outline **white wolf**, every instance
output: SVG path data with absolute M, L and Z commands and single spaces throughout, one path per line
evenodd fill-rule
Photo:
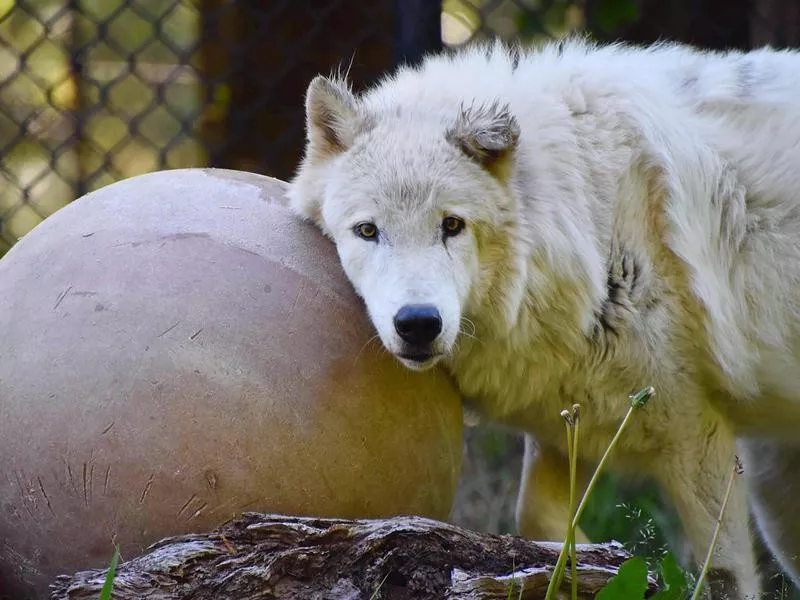
M 517 516 L 522 535 L 562 540 L 567 522 L 567 475 L 562 408 L 579 402 L 584 425 L 579 457 L 587 467 L 598 460 L 628 407 L 628 394 L 652 384 L 657 396 L 637 417 L 612 457 L 613 468 L 631 475 L 651 475 L 672 499 L 696 558 L 704 558 L 739 443 L 750 479 L 739 479 L 728 507 L 713 564 L 717 588 L 737 598 L 755 596 L 760 590 L 749 531 L 748 498 L 773 551 L 796 580 L 800 574 L 800 530 L 793 491 L 800 491 L 800 241 L 800 53 L 765 49 L 746 53 L 706 53 L 673 44 L 642 48 L 568 40 L 529 50 L 492 44 L 429 57 L 418 68 L 405 68 L 356 97 L 342 79 L 317 77 L 307 90 L 307 152 L 288 193 L 295 212 L 316 222 L 335 242 L 346 273 L 363 299 L 384 346 L 409 368 L 422 369 L 441 361 L 480 413 L 526 432 L 526 457 Z

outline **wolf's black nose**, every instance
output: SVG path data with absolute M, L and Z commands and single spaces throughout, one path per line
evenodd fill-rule
M 402 306 L 394 318 L 394 326 L 399 336 L 405 341 L 416 346 L 423 346 L 432 343 L 442 330 L 442 321 L 439 311 L 435 306 L 428 304 L 416 304 Z

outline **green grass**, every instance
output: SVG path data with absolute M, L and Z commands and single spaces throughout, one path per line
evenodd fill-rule
M 637 410 L 642 409 L 656 392 L 652 387 L 648 387 L 631 396 L 629 409 L 605 451 L 590 480 L 586 490 L 568 526 L 567 535 L 552 576 L 546 595 L 546 600 L 554 598 L 562 580 L 568 552 L 573 558 L 573 566 L 572 599 L 577 600 L 577 586 L 575 556 L 575 530 L 579 525 L 581 517 L 593 490 L 605 465 L 623 434 L 627 426 L 632 420 Z M 570 474 L 570 493 L 571 503 L 576 494 L 574 473 L 577 459 L 576 452 L 578 439 L 579 406 L 574 404 L 571 415 L 567 410 L 561 413 L 567 424 L 568 449 Z
M 116 575 L 116 571 L 119 559 L 119 547 L 115 545 L 115 549 L 109 566 L 104 584 L 100 596 L 100 600 L 111 600 L 112 596 L 113 586 Z

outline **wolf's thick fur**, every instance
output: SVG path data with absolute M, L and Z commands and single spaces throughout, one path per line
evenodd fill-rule
M 637 417 L 612 457 L 613 467 L 632 476 L 647 474 L 657 479 L 676 507 L 696 558 L 701 559 L 708 547 L 738 442 L 759 450 L 743 453 L 759 491 L 755 513 L 773 550 L 797 582 L 800 530 L 780 522 L 795 518 L 782 496 L 767 493 L 780 473 L 788 489 L 800 488 L 791 440 L 800 437 L 800 54 L 794 52 L 704 53 L 674 44 L 653 47 L 597 46 L 574 39 L 529 51 L 492 44 L 428 58 L 418 69 L 405 68 L 359 97 L 340 79 L 315 78 L 307 94 L 308 142 L 305 158 L 290 188 L 291 204 L 300 215 L 314 220 L 336 243 L 344 268 L 363 299 L 385 347 L 411 368 L 426 368 L 441 358 L 464 393 L 485 416 L 526 431 L 526 459 L 517 517 L 523 535 L 562 540 L 567 522 L 565 440 L 561 409 L 577 401 L 582 410 L 581 460 L 588 466 L 598 460 L 628 407 L 628 394 L 652 384 L 657 396 Z M 749 531 L 747 481 L 739 479 L 731 497 L 713 564 L 719 579 L 736 578 L 739 597 L 756 595 L 759 589 Z M 442 331 L 427 347 L 409 350 L 395 323 L 400 307 L 421 304 L 438 308 Z M 449 215 L 465 225 L 461 231 L 443 229 Z

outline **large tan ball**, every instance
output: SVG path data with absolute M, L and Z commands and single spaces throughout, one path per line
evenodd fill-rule
M 293 218 L 285 206 L 282 181 L 235 171 L 193 169 L 161 172 L 124 180 L 79 199 L 39 225 L 0 261 L 0 589 L 13 598 L 42 597 L 55 574 L 106 565 L 117 542 L 124 558 L 133 556 L 158 539 L 183 532 L 207 530 L 246 510 L 322 516 L 377 517 L 411 513 L 445 519 L 450 509 L 460 470 L 461 410 L 456 392 L 442 372 L 411 373 L 380 349 L 361 304 L 342 273 L 333 247 L 316 229 Z

